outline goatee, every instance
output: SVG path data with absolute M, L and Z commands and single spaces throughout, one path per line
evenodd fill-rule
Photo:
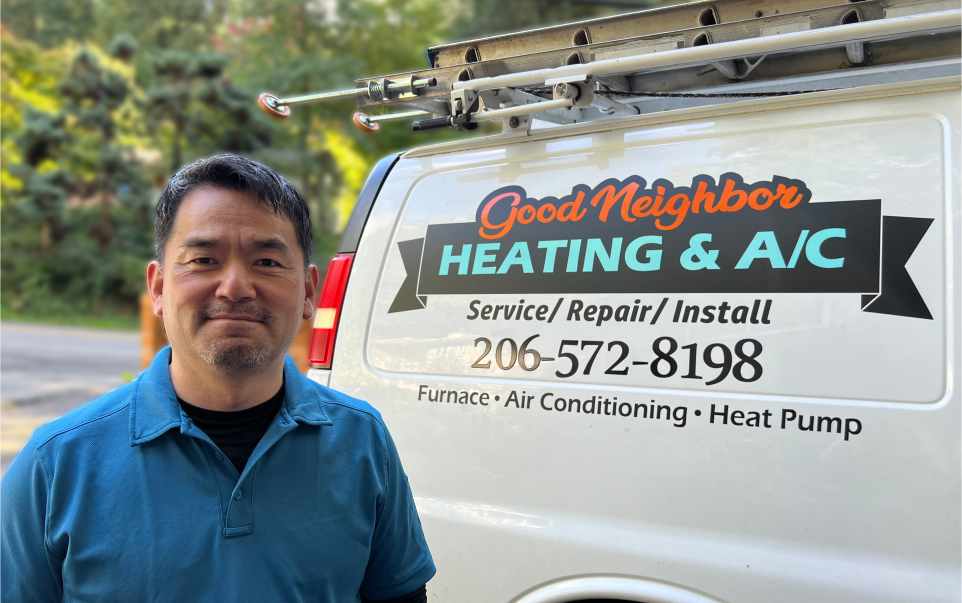
M 201 359 L 215 367 L 229 371 L 239 371 L 253 369 L 273 357 L 272 351 L 265 342 L 253 342 L 237 338 L 227 337 L 210 340 L 204 343 L 198 352 Z M 274 316 L 266 309 L 248 302 L 235 304 L 227 303 L 217 303 L 204 306 L 198 312 L 198 328 L 205 322 L 218 315 L 244 315 L 263 323 L 269 332 L 274 322 Z

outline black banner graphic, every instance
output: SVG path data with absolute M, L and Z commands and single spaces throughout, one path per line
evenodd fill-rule
M 861 293 L 863 311 L 927 319 L 933 318 L 904 266 L 934 220 L 917 218 L 882 216 L 880 199 L 810 203 L 811 194 L 803 182 L 779 177 L 748 185 L 736 174 L 723 174 L 717 183 L 709 176 L 697 176 L 689 187 L 677 187 L 665 180 L 657 180 L 647 189 L 645 179 L 634 176 L 623 181 L 607 180 L 593 189 L 580 184 L 565 198 L 528 199 L 522 187 L 510 186 L 495 190 L 480 203 L 474 223 L 429 224 L 425 238 L 398 243 L 407 276 L 388 313 L 425 308 L 430 295 L 633 293 Z

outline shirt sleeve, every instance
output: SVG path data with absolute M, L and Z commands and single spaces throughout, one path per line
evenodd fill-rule
M 48 493 L 47 479 L 34 441 L 32 438 L 14 460 L 0 483 L 0 543 L 0 576 L 0 597 L 3 601 L 34 602 L 58 602 L 62 600 L 62 560 L 50 551 L 45 540 L 46 516 Z
M 374 600 L 390 599 L 410 593 L 428 582 L 437 572 L 424 536 L 407 477 L 404 473 L 395 445 L 386 427 L 384 427 L 386 454 L 384 486 L 378 501 L 378 513 L 372 541 L 371 553 L 360 590 L 361 596 Z

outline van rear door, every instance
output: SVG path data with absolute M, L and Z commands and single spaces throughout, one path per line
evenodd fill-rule
M 587 574 L 626 575 L 638 583 L 664 581 L 730 601 L 957 601 L 960 596 L 960 305 L 959 80 L 955 78 L 707 107 L 536 132 L 529 137 L 410 153 L 396 163 L 369 216 L 354 262 L 336 345 L 331 386 L 371 402 L 382 412 L 399 446 L 439 572 L 428 588 L 436 601 L 505 601 L 551 580 Z

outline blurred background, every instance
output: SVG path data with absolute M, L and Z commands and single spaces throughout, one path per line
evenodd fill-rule
M 370 167 L 383 155 L 468 132 L 412 133 L 409 123 L 385 123 L 377 135 L 363 133 L 352 125 L 353 100 L 296 106 L 290 119 L 278 122 L 257 109 L 256 96 L 266 90 L 281 96 L 354 87 L 354 79 L 418 69 L 426 65 L 426 48 L 436 44 L 645 9 L 674 1 L 639 0 L 1 0 L 0 7 L 0 314 L 2 325 L 3 470 L 36 426 L 130 379 L 139 371 L 142 356 L 162 345 L 163 332 L 158 323 L 142 327 L 139 309 L 146 264 L 153 256 L 153 207 L 169 176 L 185 163 L 221 152 L 241 153 L 271 166 L 296 184 L 311 208 L 315 237 L 315 262 L 324 272 Z M 497 132 L 491 124 L 474 135 Z
M 289 121 L 274 120 L 259 110 L 254 99 L 262 90 L 284 95 L 354 87 L 355 78 L 401 72 L 424 67 L 428 45 L 648 8 L 660 3 L 641 0 L 164 0 L 2 0 L 2 124 L 0 298 L 3 319 L 138 328 L 138 297 L 144 287 L 144 265 L 152 256 L 153 205 L 171 173 L 195 159 L 221 152 L 243 153 L 276 169 L 296 185 L 311 207 L 316 239 L 316 264 L 325 267 L 371 166 L 380 156 L 453 134 L 413 133 L 407 123 L 386 123 L 377 135 L 367 135 L 352 126 L 353 101 L 298 106 Z

